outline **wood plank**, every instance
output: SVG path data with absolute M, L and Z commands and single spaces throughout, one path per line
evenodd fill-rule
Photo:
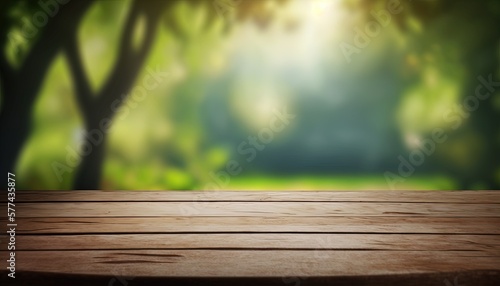
M 311 192 L 266 193 L 219 192 L 197 193 L 200 197 L 193 199 L 193 192 L 147 192 L 146 196 L 139 192 L 67 192 L 58 198 L 58 192 L 22 194 L 16 202 L 17 242 L 16 247 L 17 272 L 24 277 L 32 275 L 57 273 L 64 275 L 80 274 L 89 277 L 106 277 L 113 280 L 122 275 L 145 278 L 201 277 L 200 283 L 207 284 L 206 278 L 237 277 L 278 279 L 279 285 L 295 285 L 296 280 L 284 280 L 288 276 L 298 278 L 301 286 L 311 277 L 334 279 L 349 277 L 359 278 L 415 276 L 429 278 L 444 273 L 456 273 L 447 281 L 461 286 L 464 281 L 454 282 L 454 277 L 467 277 L 472 285 L 500 285 L 500 208 L 497 193 L 487 192 L 480 196 L 481 192 L 405 192 L 398 198 L 399 192 L 366 192 L 362 193 L 354 192 L 314 192 L 314 198 L 310 197 Z M 442 279 L 438 281 L 418 280 L 417 285 L 449 285 Z M 408 285 L 378 280 L 377 285 Z M 0 254 L 6 257 L 5 244 Z M 332 280 L 324 285 L 339 285 Z M 144 285 L 141 279 L 136 279 L 137 285 Z M 231 280 L 234 284 L 241 284 L 239 280 Z M 6 223 L 5 218 L 0 218 L 0 223 Z M 21 204 L 24 194 L 27 199 Z M 23 285 L 31 285 L 29 280 Z
M 126 234 L 120 235 L 32 235 L 26 236 L 18 235 L 16 247 L 17 251 L 24 250 L 98 250 L 167 249 L 246 249 L 267 250 L 288 249 L 317 250 L 314 255 L 321 255 L 323 250 L 370 250 L 374 251 L 383 250 L 434 251 L 452 251 L 456 250 L 473 251 L 483 251 L 495 253 L 500 256 L 500 235 L 447 235 L 397 234 L 264 234 L 168 234 L 130 235 Z
M 500 207 L 496 204 L 477 204 L 429 203 L 372 203 L 304 202 L 136 202 L 132 203 L 122 202 L 66 202 L 62 203 L 16 203 L 16 217 L 98 217 L 151 216 L 242 216 L 268 217 L 295 216 L 428 216 L 453 217 L 500 217 Z
M 404 202 L 483 203 L 495 203 L 500 204 L 500 191 L 333 191 L 281 191 L 266 192 L 260 191 L 256 192 L 240 191 L 207 191 L 203 192 L 189 191 L 17 191 L 16 202 L 50 202 L 54 201 L 67 202 L 91 202 L 104 201 L 108 202 L 119 201 L 230 201 L 279 201 L 284 202 L 299 201 L 338 202 Z
M 322 255 L 317 257 L 310 251 L 299 250 L 295 251 L 254 250 L 250 251 L 224 250 L 160 250 L 104 251 L 95 250 L 91 251 L 16 251 L 16 272 L 33 271 L 80 274 L 105 275 L 125 273 L 130 276 L 207 277 L 295 277 L 322 276 L 381 275 L 386 275 L 446 272 L 477 270 L 500 270 L 500 256 L 481 251 L 332 251 L 328 250 L 322 251 Z M 0 251 L 1 257 L 6 257 L 7 251 Z
M 266 218 L 258 217 L 149 217 L 91 218 L 18 218 L 17 234 L 108 233 L 199 233 L 224 232 L 271 232 L 276 233 L 297 232 L 330 233 L 422 233 L 445 234 L 500 234 L 500 218 L 479 218 L 471 217 L 453 218 L 431 217 L 389 217 L 382 216 L 378 217 L 270 217 Z

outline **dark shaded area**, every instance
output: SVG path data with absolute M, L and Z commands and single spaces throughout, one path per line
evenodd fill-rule
M 366 286 L 375 285 L 403 285 L 414 286 L 427 285 L 431 286 L 458 285 L 496 286 L 500 281 L 500 273 L 497 271 L 486 271 L 429 274 L 409 275 L 389 275 L 358 277 L 313 277 L 251 278 L 246 277 L 234 278 L 177 278 L 157 277 L 153 278 L 139 277 L 122 277 L 100 276 L 74 275 L 56 274 L 29 272 L 18 273 L 15 281 L 15 285 L 24 286 L 32 285 L 36 281 L 37 285 L 121 285 L 120 279 L 128 285 L 219 285 L 338 285 L 362 285 Z M 2 283 L 9 283 L 14 280 L 7 277 L 3 270 Z M 454 284 L 456 280 L 459 284 Z

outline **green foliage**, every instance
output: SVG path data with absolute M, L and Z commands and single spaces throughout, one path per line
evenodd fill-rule
M 305 1 L 229 1 L 220 0 L 196 1 L 170 1 L 163 16 L 152 48 L 132 87 L 143 86 L 152 69 L 165 72 L 169 75 L 139 101 L 126 96 L 122 109 L 115 118 L 109 134 L 102 187 L 106 189 L 199 189 L 213 180 L 209 173 L 223 170 L 228 160 L 235 159 L 243 163 L 244 174 L 232 178 L 226 189 L 295 189 L 385 189 L 384 177 L 363 171 L 365 165 L 384 167 L 412 148 L 405 140 L 407 135 L 422 138 L 438 127 L 450 132 L 450 143 L 437 151 L 436 158 L 446 158 L 406 181 L 400 188 L 417 189 L 448 189 L 457 187 L 463 175 L 481 171 L 482 154 L 493 135 L 477 127 L 478 115 L 465 120 L 459 131 L 453 134 L 450 122 L 443 120 L 443 114 L 470 93 L 477 83 L 476 77 L 493 65 L 498 72 L 498 36 L 496 26 L 500 13 L 498 1 L 485 1 L 477 6 L 463 1 L 412 1 L 420 3 L 405 3 L 402 14 L 391 15 L 392 22 L 358 55 L 355 63 L 347 65 L 338 49 L 339 41 L 352 40 L 353 27 L 362 27 L 373 18 L 370 11 L 386 8 L 386 1 L 342 1 L 341 13 L 326 14 L 326 18 L 335 15 L 340 19 L 320 19 L 321 15 L 311 14 Z M 33 111 L 33 131 L 16 166 L 21 189 L 69 189 L 75 173 L 74 167 L 59 181 L 51 165 L 54 161 L 67 164 L 68 149 L 77 150 L 82 142 L 83 119 L 75 95 L 75 84 L 71 79 L 67 59 L 60 52 L 46 74 Z M 76 33 L 85 71 L 93 91 L 101 90 L 117 63 L 121 32 L 133 1 L 96 1 L 87 12 Z M 1 30 L 3 51 L 12 67 L 19 67 L 42 32 L 30 40 L 22 36 L 23 19 L 32 15 L 39 9 L 34 1 L 6 1 L 2 6 Z M 273 141 L 250 163 L 236 150 L 239 143 L 269 126 L 269 121 L 275 116 L 270 107 L 289 104 L 297 107 L 297 123 L 286 131 L 286 139 Z M 133 49 L 139 50 L 148 29 L 146 15 L 141 15 L 132 32 Z M 342 175 L 334 168 L 318 173 L 308 165 L 344 166 L 349 164 L 346 153 L 359 165 Z M 362 132 L 372 136 L 374 127 L 383 126 L 396 136 L 379 139 L 352 136 L 361 125 Z M 492 101 L 497 106 L 496 113 L 487 114 L 486 119 L 498 120 L 500 102 L 498 94 Z M 481 52 L 496 49 L 496 58 Z M 361 151 L 372 148 L 372 156 Z M 359 11 L 349 18 L 349 11 Z M 296 159 L 304 152 L 306 159 Z M 500 167 L 495 174 L 500 181 Z M 263 104 L 268 110 L 259 112 Z M 304 37 L 292 38 L 301 32 Z M 334 158 L 324 164 L 324 158 Z

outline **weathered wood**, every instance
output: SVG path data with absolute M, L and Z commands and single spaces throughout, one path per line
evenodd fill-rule
M 213 249 L 278 250 L 294 249 L 299 250 L 315 250 L 314 255 L 322 255 L 322 250 L 369 250 L 373 251 L 384 250 L 417 251 L 452 251 L 459 250 L 492 252 L 500 256 L 500 235 L 450 235 L 394 234 L 390 235 L 384 234 L 316 234 L 264 233 L 258 234 L 246 233 L 228 234 L 222 233 L 210 234 L 171 234 L 127 235 L 41 235 L 19 236 L 17 240 L 17 250 L 83 250 L 172 249 Z
M 451 217 L 447 218 L 437 217 L 387 217 L 383 216 L 371 217 L 287 217 L 282 217 L 147 217 L 125 217 L 111 218 L 107 217 L 93 218 L 17 218 L 18 225 L 17 230 L 18 234 L 81 233 L 128 233 L 132 234 L 169 233 L 193 233 L 228 232 L 234 233 L 243 232 L 275 233 L 292 232 L 310 232 L 317 233 L 321 232 L 338 233 L 421 233 L 444 234 L 500 234 L 500 218 Z
M 498 269 L 500 262 L 500 256 L 483 251 L 359 251 L 355 250 L 347 251 L 323 250 L 320 255 L 314 255 L 314 251 L 296 250 L 292 251 L 254 250 L 248 251 L 226 250 L 144 250 L 108 251 L 90 250 L 88 251 L 18 251 L 15 258 L 19 261 L 17 268 L 20 274 L 24 271 L 62 272 L 80 274 L 107 275 L 111 274 L 133 276 L 205 277 L 288 277 L 329 276 L 374 275 L 445 272 L 476 270 L 491 270 Z M 2 250 L 1 256 L 6 257 L 7 253 Z
M 294 216 L 429 216 L 452 217 L 500 217 L 500 207 L 496 204 L 476 204 L 428 203 L 366 203 L 362 202 L 350 203 L 328 202 L 196 202 L 136 202 L 132 203 L 122 202 L 64 202 L 60 203 L 18 203 L 16 217 L 120 217 L 137 216 L 141 217 L 152 216 L 236 216 L 241 217 L 246 216 L 269 217 Z
M 41 285 L 38 278 L 49 277 L 48 284 L 69 285 L 118 285 L 125 275 L 127 285 L 201 284 L 210 285 L 404 285 L 500 285 L 500 192 L 314 192 L 222 192 L 216 193 L 164 192 L 19 192 L 16 201 L 16 271 L 19 278 L 15 285 Z M 1 239 L 0 256 L 7 257 L 5 239 Z M 2 285 L 7 283 L 5 270 L 0 270 Z M 1 217 L 0 223 L 5 225 L 7 218 Z
M 298 201 L 305 202 L 309 201 L 320 202 L 377 202 L 384 203 L 388 202 L 449 203 L 500 203 L 500 191 L 403 191 L 337 191 L 333 192 L 325 191 L 296 191 L 270 192 L 258 191 L 254 192 L 232 191 L 207 191 L 203 192 L 169 191 L 156 192 L 152 191 L 18 191 L 16 201 L 21 202 L 102 202 L 137 201 L 145 202 L 176 201 L 194 202 L 203 201 L 229 201 L 252 202 L 265 201 L 288 202 Z

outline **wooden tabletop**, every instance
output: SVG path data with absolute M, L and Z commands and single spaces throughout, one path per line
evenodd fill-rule
M 16 279 L 9 278 L 5 267 L 9 254 L 5 232 L 1 239 L 2 285 L 34 285 L 32 280 L 37 279 L 36 285 L 171 285 L 177 284 L 232 285 L 432 285 L 452 286 L 479 285 L 500 285 L 500 192 L 496 191 L 314 192 L 202 192 L 54 191 L 24 192 L 18 191 L 15 202 L 16 222 Z M 0 221 L 5 229 L 8 216 L 1 216 Z M 7 201 L 3 198 L 1 211 L 5 214 Z

